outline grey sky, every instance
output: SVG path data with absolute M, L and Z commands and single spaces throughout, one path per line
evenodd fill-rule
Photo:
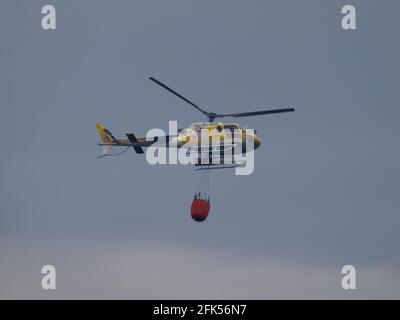
M 2 138 L 0 164 L 0 298 L 281 298 L 400 298 L 399 133 L 399 2 L 395 1 L 154 1 L 7 1 L 0 1 L 0 134 Z M 201 225 L 190 220 L 189 207 L 200 176 L 190 166 L 149 166 L 144 158 L 131 152 L 119 158 L 95 159 L 99 151 L 95 122 L 100 121 L 117 137 L 130 130 L 142 136 L 151 128 L 168 128 L 168 120 L 177 120 L 180 127 L 204 120 L 201 114 L 148 80 L 148 76 L 155 76 L 208 110 L 222 113 L 241 112 L 278 107 L 296 107 L 296 113 L 242 119 L 241 124 L 256 129 L 263 141 L 255 156 L 255 173 L 250 176 L 235 176 L 233 171 L 215 172 L 211 175 L 212 211 L 207 221 Z M 352 263 L 359 271 L 357 292 L 345 292 L 340 289 L 341 266 Z M 47 263 L 57 267 L 57 291 L 51 293 L 42 291 L 40 269 Z M 41 29 L 41 6 L 50 3 L 56 6 L 58 30 L 46 32 Z M 354 4 L 357 9 L 357 31 L 343 31 L 340 25 L 343 4 Z

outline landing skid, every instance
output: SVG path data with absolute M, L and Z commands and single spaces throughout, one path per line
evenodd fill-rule
M 232 164 L 228 165 L 202 165 L 198 168 L 195 169 L 195 171 L 207 170 L 220 169 L 229 169 L 238 167 L 241 164 Z

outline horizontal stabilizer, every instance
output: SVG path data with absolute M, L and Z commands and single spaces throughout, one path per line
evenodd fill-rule
M 132 144 L 134 144 L 138 143 L 138 141 L 134 134 L 132 133 L 128 133 L 126 134 L 129 140 Z M 133 147 L 136 152 L 136 153 L 141 154 L 145 153 L 144 152 L 141 146 L 137 145 L 136 146 L 134 145 Z

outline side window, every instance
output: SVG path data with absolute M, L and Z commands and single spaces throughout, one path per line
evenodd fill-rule
M 225 137 L 229 139 L 232 139 L 232 133 L 229 129 L 225 129 L 224 131 L 225 133 Z
M 239 140 L 242 138 L 242 134 L 241 130 L 238 130 L 238 129 L 234 131 L 234 139 Z

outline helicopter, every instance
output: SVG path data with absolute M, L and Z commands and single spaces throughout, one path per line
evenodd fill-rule
M 245 165 L 244 161 L 236 161 L 234 155 L 239 153 L 244 154 L 251 152 L 260 147 L 262 141 L 254 129 L 241 128 L 240 123 L 228 122 L 219 122 L 215 120 L 229 117 L 238 118 L 280 113 L 295 112 L 294 108 L 275 109 L 250 112 L 221 114 L 207 111 L 183 96 L 152 76 L 150 80 L 168 91 L 184 101 L 201 113 L 206 117 L 207 121 L 192 123 L 188 128 L 178 129 L 176 133 L 162 136 L 146 137 L 136 137 L 133 132 L 126 133 L 126 138 L 117 138 L 113 136 L 111 132 L 98 122 L 96 128 L 101 140 L 100 146 L 102 147 L 101 154 L 98 158 L 119 155 L 132 147 L 137 154 L 144 154 L 143 148 L 156 146 L 166 148 L 182 148 L 186 150 L 186 154 L 193 156 L 196 160 L 195 162 L 196 170 L 206 170 L 228 168 L 232 168 Z M 115 154 L 111 153 L 112 147 L 125 147 L 125 151 Z M 225 154 L 229 154 L 233 157 L 226 161 Z

